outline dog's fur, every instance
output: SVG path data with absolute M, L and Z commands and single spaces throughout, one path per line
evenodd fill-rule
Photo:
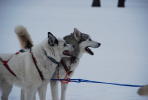
M 71 33 L 71 34 L 64 37 L 64 39 L 67 43 L 72 45 L 74 46 L 74 50 L 75 60 L 73 61 L 72 62 L 70 58 L 62 58 L 66 64 L 70 69 L 70 71 L 71 71 L 73 72 L 69 75 L 69 79 L 71 77 L 79 63 L 81 56 L 86 52 L 88 53 L 86 50 L 87 47 L 98 48 L 101 44 L 97 42 L 91 40 L 91 39 L 88 34 L 83 33 L 79 31 L 79 30 L 75 28 L 73 33 Z M 52 98 L 53 96 L 52 100 L 59 100 L 58 96 L 58 81 L 51 81 L 50 84 L 51 82 L 51 86 Z M 59 78 L 56 76 L 60 75 L 58 76 L 62 79 L 65 78 L 66 74 L 65 69 L 64 71 L 63 65 L 60 65 L 59 69 L 57 69 L 53 76 L 53 78 Z M 66 94 L 67 86 L 68 84 L 61 83 L 61 98 L 60 100 L 65 100 L 66 98 Z M 93 53 L 91 53 L 89 54 L 93 55 Z
M 142 87 L 138 90 L 138 94 L 142 96 L 148 96 L 148 85 L 144 85 L 146 86 Z
M 18 37 L 18 38 L 20 42 L 20 44 L 22 49 L 31 49 L 29 48 L 33 47 L 33 43 L 29 33 L 28 33 L 27 29 L 23 26 L 18 26 L 15 28 L 15 32 Z
M 28 41 L 22 39 L 20 40 L 21 42 L 22 48 L 28 48 L 32 47 L 32 52 L 35 57 L 37 61 L 37 64 L 42 73 L 44 77 L 44 81 L 42 81 L 38 72 L 36 68 L 30 53 L 29 51 L 15 55 L 10 55 L 6 54 L 4 55 L 0 55 L 1 58 L 4 59 L 9 59 L 11 56 L 11 58 L 8 63 L 11 68 L 13 71 L 17 76 L 18 77 L 13 76 L 5 67 L 2 63 L 1 61 L 0 64 L 0 86 L 2 94 L 1 100 L 8 100 L 8 96 L 11 91 L 12 87 L 13 83 L 14 84 L 21 87 L 23 92 L 22 96 L 22 100 L 33 100 L 35 99 L 34 96 L 37 91 L 39 92 L 40 100 L 45 100 L 46 94 L 47 85 L 52 76 L 56 69 L 57 65 L 48 59 L 48 58 L 44 53 L 43 51 L 46 51 L 48 56 L 52 57 L 58 61 L 59 63 L 61 59 L 61 57 L 66 57 L 63 54 L 65 50 L 70 52 L 72 51 L 72 47 L 69 45 L 65 45 L 65 41 L 58 39 L 50 33 L 49 35 L 48 33 L 48 39 L 45 40 L 39 44 L 33 47 L 31 46 L 33 45 L 31 41 L 28 42 L 30 43 L 27 43 Z M 19 34 L 19 33 L 28 34 L 26 29 L 23 27 L 18 28 L 17 26 L 18 29 L 16 29 L 16 33 Z M 27 39 L 30 40 L 31 40 L 29 36 L 30 35 L 26 35 Z M 21 41 L 23 40 L 24 42 Z

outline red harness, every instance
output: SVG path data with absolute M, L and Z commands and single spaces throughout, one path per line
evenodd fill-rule
M 9 60 L 3 60 L 1 57 L 0 59 L 1 61 L 5 67 L 13 76 L 18 77 L 16 75 L 11 69 L 8 64 Z
M 13 57 L 9 58 L 8 60 L 3 60 L 1 57 L 0 60 L 8 71 L 14 76 L 17 77 L 17 76 L 9 66 L 8 61 L 9 63 L 9 60 Z M 19 54 L 21 52 L 16 52 L 15 55 Z
M 0 60 L 8 71 L 14 76 L 17 77 L 17 76 L 10 67 L 8 63 L 9 61 L 12 57 L 11 57 L 7 60 L 3 60 L 1 57 Z M 30 52 L 34 63 L 38 72 L 40 76 L 42 81 L 44 80 L 43 74 L 42 73 L 39 68 L 37 64 L 37 62 L 33 54 L 31 49 L 30 48 Z M 20 52 L 16 52 L 15 55 L 17 55 L 21 52 L 22 52 L 21 50 Z
M 72 72 L 72 71 L 70 71 L 70 70 L 62 59 L 60 63 L 62 64 L 66 72 L 65 78 L 64 78 L 65 80 L 63 80 L 61 81 L 62 83 L 67 84 L 69 83 L 69 80 L 70 78 L 69 77 Z M 13 72 L 13 70 L 10 68 L 10 66 L 9 66 L 8 62 L 9 62 L 10 59 L 13 58 L 11 57 L 8 60 L 4 60 L 0 57 L 0 61 L 2 62 L 6 69 L 11 73 L 13 76 L 17 77 L 17 75 Z M 33 60 L 33 61 L 42 81 L 44 80 L 44 77 L 37 64 L 37 61 L 32 52 L 32 50 L 30 49 L 30 53 Z M 15 55 L 18 55 L 20 52 L 22 52 L 22 51 L 16 52 Z M 60 80 L 59 71 L 58 71 L 58 77 Z M 59 70 L 59 69 L 58 70 Z

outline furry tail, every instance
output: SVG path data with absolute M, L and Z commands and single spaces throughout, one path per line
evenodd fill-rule
M 20 42 L 21 48 L 24 49 L 30 49 L 33 45 L 32 39 L 31 38 L 27 30 L 24 26 L 18 26 L 15 28 L 15 32 L 18 37 L 18 38 Z
M 138 94 L 142 96 L 148 96 L 148 85 L 144 85 L 146 86 L 142 87 L 138 90 Z

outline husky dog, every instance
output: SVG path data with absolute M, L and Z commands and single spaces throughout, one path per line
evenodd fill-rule
M 148 85 L 144 85 L 146 86 L 142 87 L 138 90 L 138 94 L 142 96 L 148 96 Z
M 13 84 L 18 86 L 22 88 L 23 94 L 23 96 L 22 96 L 24 100 L 33 100 L 34 98 L 34 96 L 37 91 L 39 92 L 40 100 L 45 100 L 46 95 L 46 91 L 47 85 L 52 76 L 56 69 L 57 65 L 60 61 L 62 57 L 67 57 L 71 56 L 71 53 L 73 49 L 71 46 L 66 44 L 64 40 L 58 39 L 51 33 L 49 31 L 48 35 L 48 39 L 45 40 L 39 44 L 35 46 L 34 47 L 31 41 L 28 41 L 27 45 L 26 43 L 25 39 L 24 40 L 25 42 L 23 43 L 24 42 L 20 40 L 24 48 L 28 48 L 32 47 L 31 49 L 23 53 L 18 53 L 13 55 L 1 54 L 0 57 L 0 88 L 2 93 L 1 100 L 8 100 L 8 96 L 12 88 L 12 86 Z M 18 33 L 22 32 L 22 34 L 27 34 L 27 30 L 23 27 L 19 27 L 17 28 L 16 29 L 16 33 Z M 29 38 L 29 35 L 25 37 L 22 38 Z M 26 47 L 24 47 L 25 44 Z M 7 59 L 7 63 L 6 61 Z
M 65 36 L 64 39 L 67 43 L 73 45 L 74 49 L 73 55 L 75 55 L 75 57 L 73 59 L 64 57 L 63 56 L 62 60 L 64 63 L 65 64 L 61 63 L 59 68 L 58 66 L 57 69 L 52 78 L 57 79 L 57 78 L 64 79 L 64 78 L 66 79 L 71 77 L 74 72 L 75 69 L 78 65 L 81 57 L 85 52 L 91 55 L 95 55 L 94 54 L 91 50 L 90 47 L 93 48 L 98 48 L 101 44 L 97 42 L 92 40 L 88 34 L 83 33 L 78 30 L 79 29 L 74 28 L 74 32 L 69 35 Z M 53 96 L 52 100 L 59 100 L 58 94 L 58 81 L 51 80 L 51 86 L 52 98 Z M 61 82 L 61 98 L 60 100 L 65 100 L 67 87 L 68 84 L 66 84 L 63 82 Z M 67 68 L 63 68 L 65 67 L 67 66 Z

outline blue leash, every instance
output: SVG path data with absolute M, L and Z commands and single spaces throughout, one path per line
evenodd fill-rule
M 83 82 L 88 83 L 92 83 L 105 84 L 112 85 L 121 86 L 134 87 L 143 87 L 145 85 L 135 85 L 127 84 L 113 83 L 107 82 L 95 81 L 82 79 L 52 79 L 50 80 L 57 81 L 65 81 L 78 83 L 82 83 Z

